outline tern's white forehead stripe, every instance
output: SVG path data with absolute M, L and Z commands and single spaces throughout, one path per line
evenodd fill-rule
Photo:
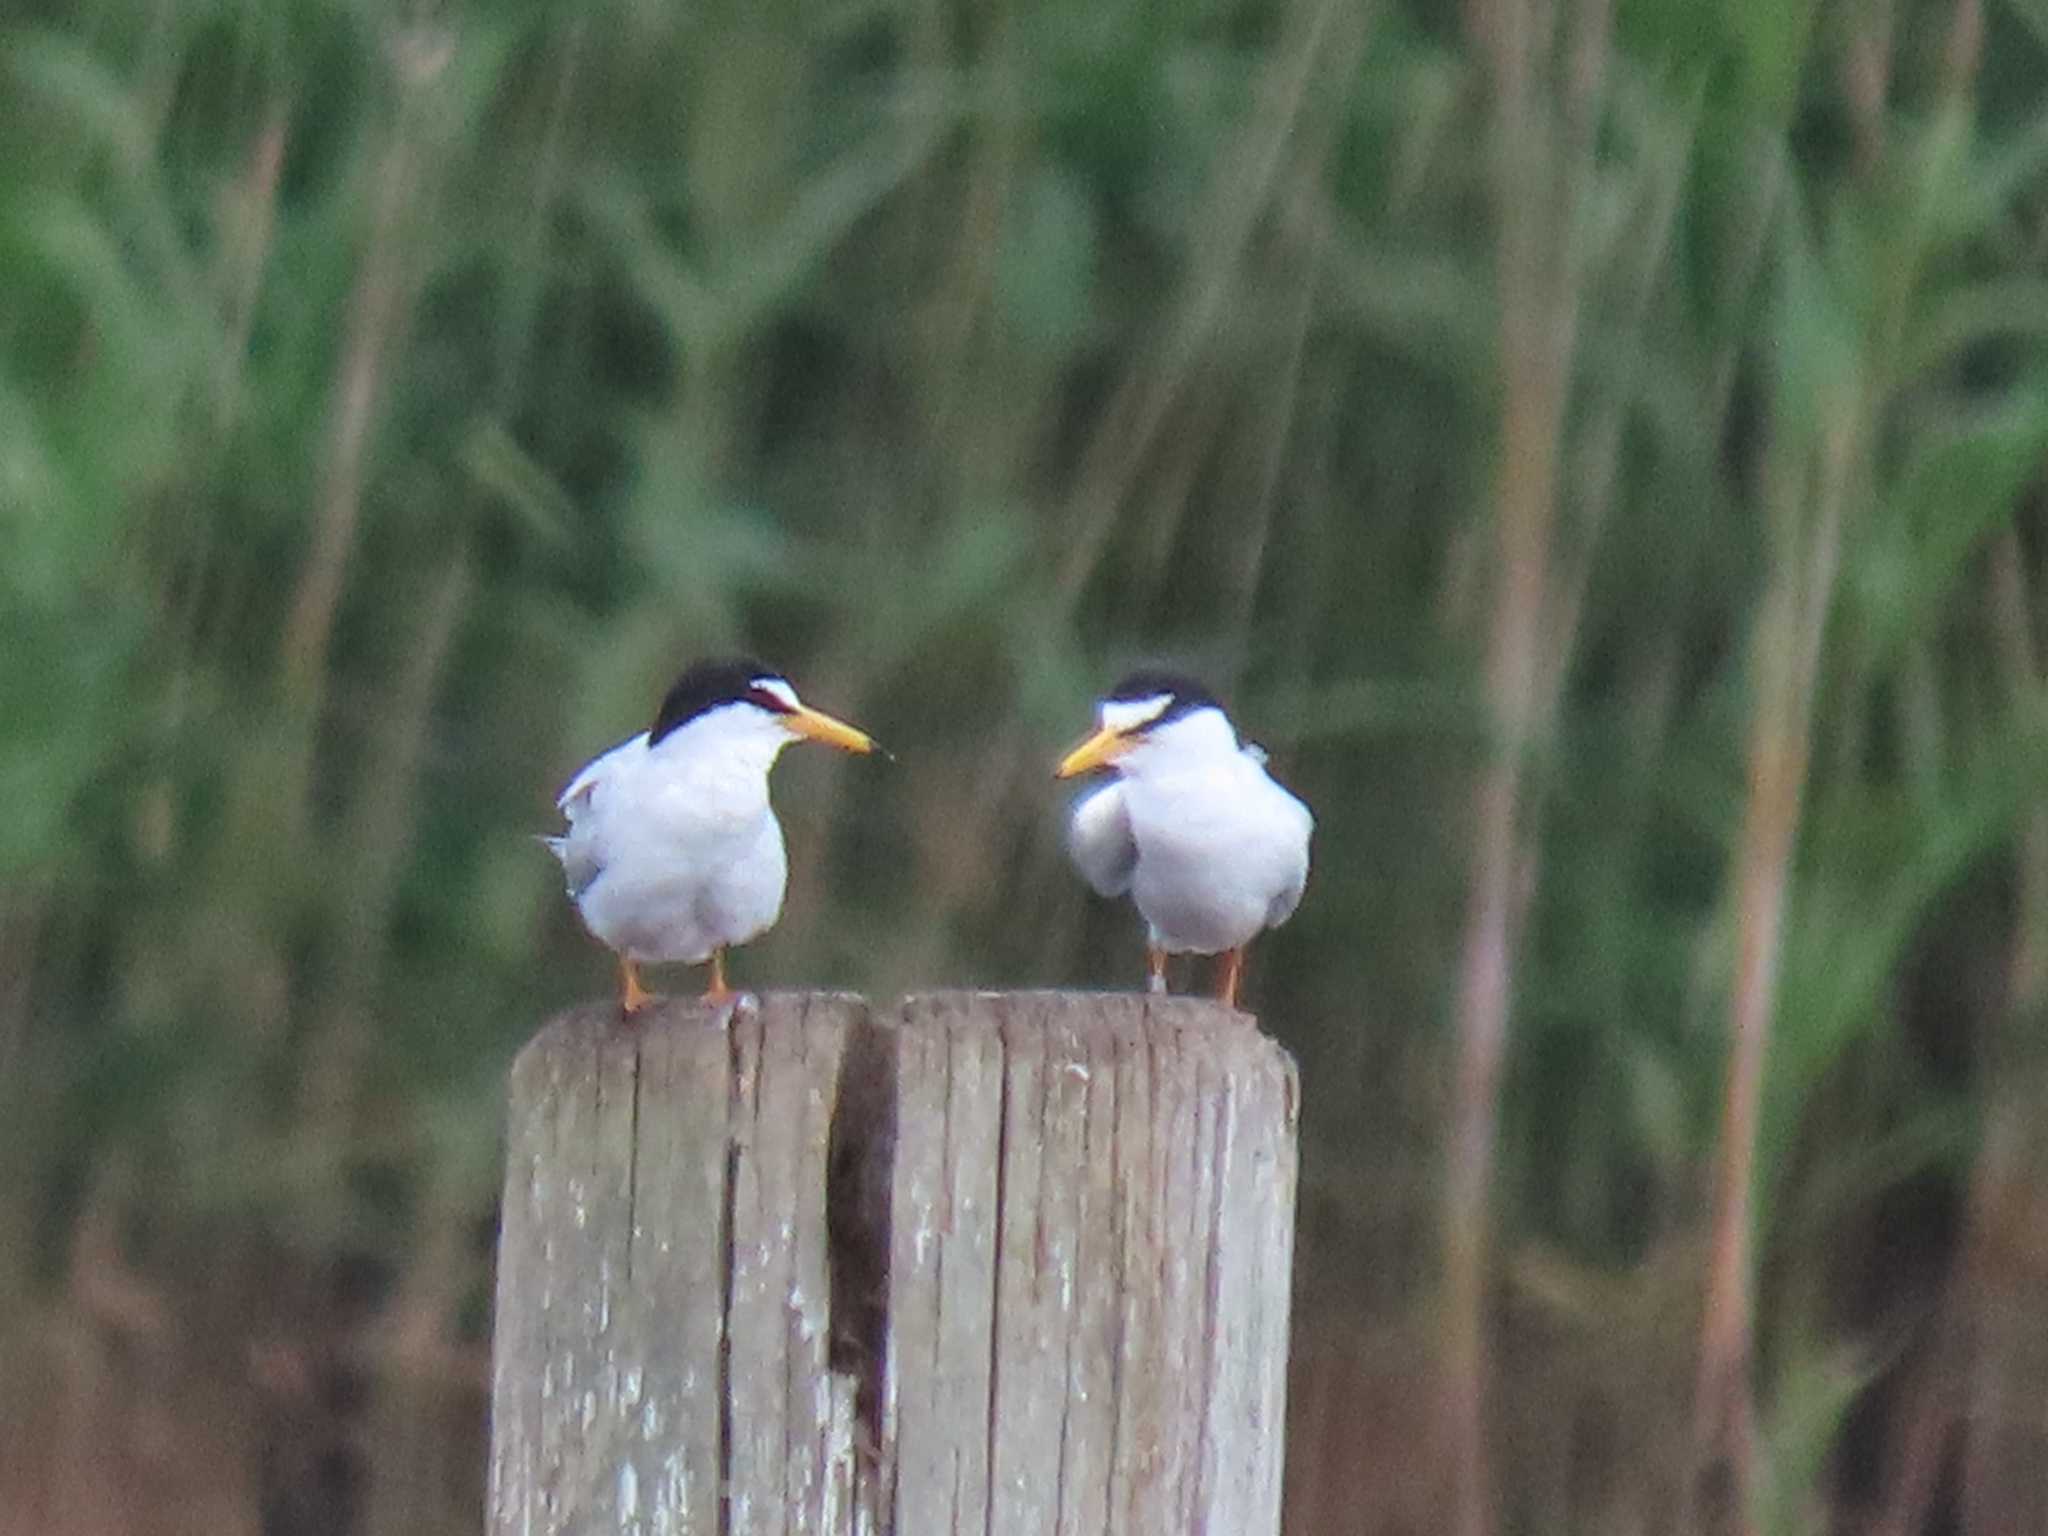
M 1141 700 L 1108 700 L 1100 704 L 1099 717 L 1102 728 L 1121 733 L 1138 729 L 1157 720 L 1171 704 L 1171 694 L 1160 694 Z
M 779 678 L 756 678 L 749 684 L 752 688 L 773 696 L 792 710 L 800 707 L 795 691 L 787 682 Z

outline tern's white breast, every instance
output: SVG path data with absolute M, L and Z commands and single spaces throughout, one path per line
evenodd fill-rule
M 768 802 L 766 764 L 715 753 L 649 750 L 643 735 L 598 759 L 571 785 L 562 805 L 571 820 L 564 863 L 579 855 L 597 867 L 577 902 L 586 924 L 598 939 L 638 962 L 702 962 L 715 948 L 743 943 L 772 925 L 779 915 L 786 882 L 786 855 L 779 825 Z
M 1169 950 L 1214 953 L 1241 945 L 1290 913 L 1306 878 L 1311 819 L 1305 806 L 1268 776 L 1254 758 L 1237 752 L 1127 779 L 1124 794 L 1137 853 L 1131 891 L 1158 944 Z

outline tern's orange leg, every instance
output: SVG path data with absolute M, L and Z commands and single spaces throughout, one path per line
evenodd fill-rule
M 1167 955 L 1165 950 L 1157 946 L 1147 945 L 1147 965 L 1148 991 L 1154 994 L 1164 994 L 1168 991 L 1166 975 Z
M 724 947 L 713 949 L 709 963 L 709 980 L 704 996 L 705 1000 L 717 1003 L 727 1002 L 733 995 L 727 984 L 724 966 Z
M 1228 1007 L 1236 1008 L 1244 969 L 1245 951 L 1243 945 L 1225 951 L 1222 957 L 1217 996 Z
M 621 1006 L 623 1015 L 630 1019 L 637 1015 L 654 1000 L 654 996 L 643 987 L 636 966 L 631 959 L 622 954 L 619 958 L 622 978 L 622 997 Z

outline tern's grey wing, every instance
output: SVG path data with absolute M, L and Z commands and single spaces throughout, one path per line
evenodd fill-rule
M 603 864 L 594 843 L 587 837 L 578 838 L 573 832 L 566 836 L 542 836 L 537 839 L 552 852 L 562 865 L 567 892 L 572 901 L 578 900 L 603 872 Z
M 1275 927 L 1286 921 L 1296 909 L 1304 892 L 1309 863 L 1309 845 L 1314 823 L 1312 814 L 1304 803 L 1283 788 L 1280 792 L 1291 818 L 1298 827 L 1298 840 L 1295 844 L 1296 856 L 1288 869 L 1286 879 L 1269 904 L 1266 919 L 1266 927 Z
M 1119 896 L 1129 889 L 1137 857 L 1121 780 L 1114 779 L 1076 799 L 1072 808 L 1066 842 L 1070 858 L 1087 883 L 1102 896 Z
M 579 815 L 589 809 L 603 769 L 610 754 L 606 754 L 585 765 L 562 791 L 557 800 L 557 806 L 573 824 Z
M 561 862 L 568 894 L 572 900 L 578 900 L 603 872 L 604 863 L 594 828 L 590 825 L 591 813 L 600 790 L 606 766 L 619 748 L 587 763 L 563 790 L 556 803 L 570 824 L 566 836 L 544 836 L 539 839 Z

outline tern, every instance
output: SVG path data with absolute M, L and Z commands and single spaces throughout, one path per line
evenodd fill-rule
M 768 773 L 785 746 L 798 739 L 816 740 L 855 754 L 875 751 L 873 739 L 854 727 L 806 706 L 780 672 L 750 658 L 721 658 L 697 662 L 684 671 L 663 700 L 652 726 L 589 762 L 572 778 L 556 802 L 568 821 L 567 833 L 542 839 L 561 862 L 568 891 L 589 931 L 619 957 L 623 1013 L 634 1016 L 653 999 L 640 980 L 639 966 L 670 962 L 710 965 L 706 1000 L 728 1001 L 723 955 L 773 926 L 780 914 L 787 876 L 785 844 L 768 795 Z
M 1313 818 L 1307 806 L 1268 775 L 1262 749 L 1242 741 L 1218 700 L 1197 680 L 1171 672 L 1140 671 L 1123 678 L 1098 705 L 1096 731 L 1061 760 L 1054 772 L 1063 779 L 1106 767 L 1114 772 L 1108 783 L 1077 798 L 1066 837 L 1069 855 L 1087 883 L 1103 896 L 1131 895 L 1148 928 L 1147 963 L 1150 990 L 1163 993 L 1168 953 L 1222 954 L 1218 998 L 1236 1007 L 1246 947 L 1256 935 L 1287 920 L 1300 901 L 1307 877 Z

